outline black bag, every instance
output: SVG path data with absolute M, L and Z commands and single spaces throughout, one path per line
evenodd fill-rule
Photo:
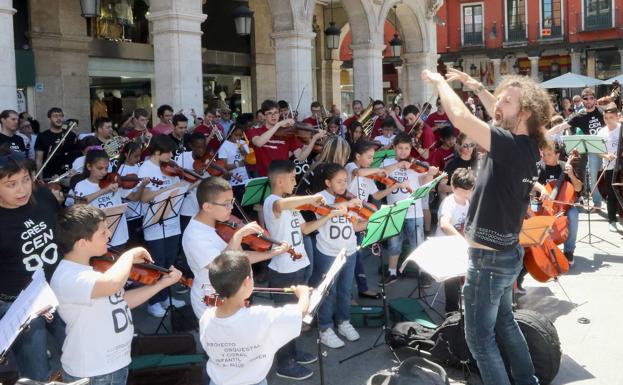
M 411 385 L 415 384 L 438 385 L 449 385 L 447 375 L 444 369 L 440 366 L 422 357 L 416 356 L 408 358 L 401 363 L 399 367 L 388 370 L 383 370 L 370 377 L 365 385 Z
M 183 334 L 153 335 L 141 335 L 134 338 L 131 349 L 132 360 L 127 385 L 198 385 L 204 382 L 203 375 L 206 357 L 202 354 L 197 354 L 195 340 L 192 334 L 184 333 Z

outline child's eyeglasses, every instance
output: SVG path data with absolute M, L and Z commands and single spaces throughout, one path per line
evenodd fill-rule
M 466 144 L 462 144 L 461 147 L 462 148 L 464 149 L 473 148 L 476 146 L 474 143 L 464 143 Z
M 211 204 L 223 207 L 227 209 L 233 209 L 235 200 L 235 198 L 225 203 L 211 202 Z

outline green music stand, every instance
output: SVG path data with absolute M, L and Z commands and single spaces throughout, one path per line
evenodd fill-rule
M 409 198 L 398 202 L 390 206 L 383 206 L 370 217 L 366 230 L 366 234 L 359 248 L 364 248 L 381 241 L 399 234 L 402 229 L 407 211 L 412 204 L 416 201 Z
M 272 192 L 268 178 L 269 177 L 261 177 L 249 180 L 246 186 L 245 192 L 242 199 L 241 206 L 246 206 L 258 204 L 261 204 Z
M 387 150 L 376 151 L 373 158 L 373 161 L 370 167 L 375 168 L 382 167 L 383 161 L 387 159 L 395 158 L 395 150 L 391 149 L 387 149 Z
M 447 177 L 447 173 L 444 172 L 429 182 L 419 187 L 411 194 L 411 198 L 415 200 L 420 199 L 424 197 L 429 195 L 429 194 L 441 180 Z
M 600 136 L 590 135 L 570 135 L 562 137 L 563 141 L 567 153 L 571 153 L 572 150 L 577 149 L 580 154 L 606 154 L 607 150 L 605 142 L 605 138 Z

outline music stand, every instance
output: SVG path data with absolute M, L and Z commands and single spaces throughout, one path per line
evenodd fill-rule
M 262 203 L 271 193 L 270 180 L 269 182 L 268 177 L 258 177 L 260 178 L 255 178 L 248 181 L 245 187 L 245 192 L 241 202 L 241 206 L 246 206 L 258 204 Z
M 576 148 L 580 154 L 588 154 L 600 155 L 607 154 L 607 149 L 605 141 L 605 138 L 593 135 L 573 135 L 569 136 L 564 136 L 563 139 L 568 154 Z M 588 188 L 588 201 L 586 205 L 588 213 L 588 233 L 575 242 L 578 243 L 587 243 L 591 245 L 593 244 L 592 239 L 593 237 L 597 239 L 595 243 L 602 242 L 608 243 L 615 247 L 616 245 L 599 236 L 592 234 L 591 223 L 591 205 L 593 192 L 597 187 L 599 180 L 603 175 L 603 171 L 594 185 Z M 590 172 L 585 172 L 585 186 L 589 186 L 590 176 Z M 588 242 L 583 241 L 588 237 Z
M 107 224 L 108 229 L 111 234 L 111 240 L 113 239 L 116 231 L 127 208 L 128 204 L 126 203 L 120 205 L 102 208 L 101 210 L 105 213 L 106 217 L 105 219 Z
M 307 312 L 303 318 L 303 323 L 311 325 L 315 317 L 317 324 L 317 343 L 320 377 L 320 384 L 324 385 L 324 373 L 322 347 L 320 335 L 320 327 L 318 317 L 318 311 L 322 302 L 326 297 L 335 281 L 336 278 L 346 262 L 346 253 L 345 249 L 341 249 L 328 271 L 321 282 L 313 291 L 309 300 L 309 304 Z
M 154 226 L 159 226 L 162 230 L 163 240 L 166 236 L 165 231 L 165 222 L 173 219 L 177 217 L 181 208 L 182 202 L 187 192 L 187 188 L 180 187 L 163 193 L 158 195 L 153 202 L 150 202 L 147 207 L 147 211 L 143 218 L 143 228 L 144 230 Z M 176 310 L 172 302 L 171 288 L 168 287 L 169 304 L 156 329 L 154 334 L 158 334 L 161 327 L 169 332 L 164 323 L 169 313 L 171 313 L 171 328 L 173 332 L 176 330 L 173 314 Z M 161 267 L 167 268 L 165 265 Z M 184 317 L 182 313 L 179 314 Z
M 391 149 L 386 149 L 388 150 L 384 150 L 376 151 L 373 157 L 373 161 L 370 167 L 375 168 L 377 168 L 382 167 L 382 163 L 387 159 L 394 158 L 395 156 L 395 150 Z
M 53 311 L 58 305 L 58 300 L 50 287 L 46 281 L 43 269 L 39 269 L 32 275 L 32 280 L 26 288 L 22 290 L 0 321 L 0 363 L 3 363 L 9 350 L 21 332 L 27 329 L 31 321 L 37 317 Z

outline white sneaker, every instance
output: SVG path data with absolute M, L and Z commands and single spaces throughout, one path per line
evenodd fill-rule
M 338 325 L 338 333 L 344 336 L 347 340 L 351 342 L 360 339 L 360 335 L 359 334 L 352 325 L 349 321 L 345 321 Z
M 160 318 L 164 316 L 166 312 L 165 308 L 163 307 L 161 303 L 154 303 L 156 304 L 148 305 L 148 313 L 152 316 Z
M 331 327 L 326 330 L 320 332 L 320 342 L 327 347 L 335 349 L 343 347 L 345 344 L 335 333 Z
M 176 308 L 181 308 L 185 306 L 186 306 L 186 302 L 182 300 L 177 300 L 179 299 L 172 298 L 171 301 L 172 305 Z M 161 304 L 165 309 L 169 307 L 169 300 L 167 297 L 167 299 L 159 303 L 161 303 Z
M 609 231 L 612 232 L 618 232 L 618 227 L 616 222 L 611 222 L 609 225 Z

